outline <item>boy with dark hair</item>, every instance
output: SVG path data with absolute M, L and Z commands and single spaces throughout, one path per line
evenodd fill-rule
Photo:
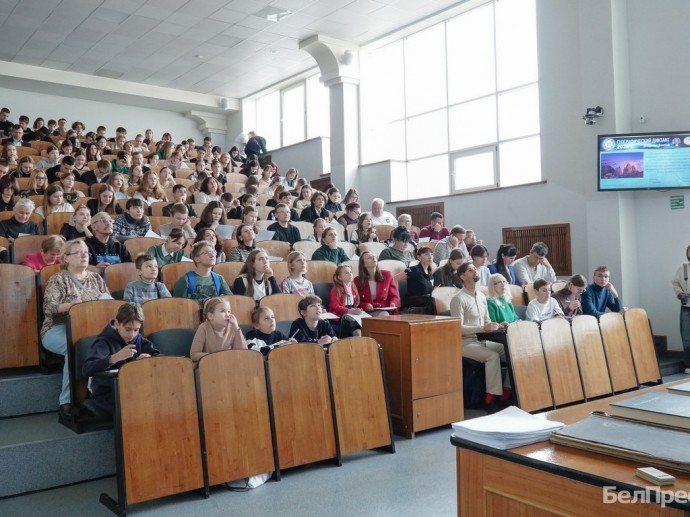
M 324 346 L 330 345 L 338 339 L 335 332 L 328 321 L 321 319 L 321 315 L 323 312 L 322 301 L 320 297 L 311 295 L 301 299 L 298 304 L 298 309 L 301 317 L 293 321 L 289 333 L 297 342 L 318 344 Z
M 115 319 L 106 326 L 91 347 L 91 353 L 82 366 L 82 375 L 90 377 L 89 388 L 92 397 L 84 402 L 84 406 L 99 417 L 112 419 L 114 411 L 114 401 L 111 378 L 107 376 L 94 376 L 100 372 L 105 372 L 109 370 L 118 370 L 129 361 L 161 355 L 159 351 L 153 347 L 152 343 L 139 334 L 144 318 L 142 307 L 135 303 L 125 303 L 119 309 Z
M 175 204 L 180 203 L 184 203 L 188 210 L 188 215 L 191 217 L 197 217 L 197 214 L 194 209 L 191 205 L 186 203 L 187 198 L 188 190 L 186 186 L 181 184 L 175 184 L 172 190 L 174 202 L 167 205 L 163 208 L 162 212 L 164 216 L 171 217 L 173 216 L 172 212 L 172 208 Z
M 130 302 L 140 303 L 161 298 L 170 298 L 171 294 L 164 284 L 157 281 L 158 277 L 158 264 L 156 259 L 153 255 L 146 253 L 142 253 L 137 256 L 135 263 L 136 269 L 140 280 L 129 282 L 125 287 L 123 299 Z

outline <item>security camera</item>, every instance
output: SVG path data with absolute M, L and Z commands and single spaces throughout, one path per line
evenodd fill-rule
M 586 113 L 582 118 L 585 122 L 586 125 L 593 125 L 596 123 L 596 119 L 602 117 L 604 113 L 604 109 L 600 106 L 593 108 L 586 108 Z

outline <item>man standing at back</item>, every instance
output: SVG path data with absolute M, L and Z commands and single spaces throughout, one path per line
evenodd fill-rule
M 458 274 L 463 283 L 463 287 L 460 291 L 451 301 L 450 305 L 451 315 L 460 318 L 462 325 L 463 356 L 485 364 L 486 385 L 485 408 L 488 413 L 493 413 L 506 407 L 505 402 L 511 393 L 508 388 L 504 389 L 501 374 L 501 361 L 505 361 L 505 352 L 503 344 L 490 341 L 481 342 L 477 338 L 477 333 L 494 331 L 499 328 L 499 324 L 491 322 L 485 295 L 476 289 L 476 284 L 479 280 L 477 269 L 472 263 L 463 263 L 458 270 Z
M 624 315 L 628 308 L 622 306 L 622 303 L 614 286 L 609 282 L 610 274 L 606 266 L 600 266 L 595 269 L 593 277 L 593 281 L 581 295 L 582 310 L 585 315 L 591 315 L 598 318 L 603 315 L 607 308 L 613 312 L 618 312 Z
M 250 131 L 248 134 L 248 140 L 245 146 L 244 151 L 247 156 L 255 155 L 259 156 L 267 152 L 266 145 L 266 139 L 260 136 L 256 135 L 254 131 Z

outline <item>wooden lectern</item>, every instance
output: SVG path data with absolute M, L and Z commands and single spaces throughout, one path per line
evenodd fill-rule
M 386 379 L 389 395 L 391 417 L 394 433 L 413 439 L 415 432 L 448 424 L 463 419 L 463 402 L 461 324 L 459 318 L 423 315 L 401 315 L 384 318 L 367 318 L 363 320 L 363 335 L 375 339 L 383 349 Z

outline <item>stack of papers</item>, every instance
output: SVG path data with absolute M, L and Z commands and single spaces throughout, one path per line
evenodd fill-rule
M 494 414 L 465 421 L 455 422 L 452 426 L 456 437 L 498 449 L 508 449 L 542 441 L 548 440 L 552 432 L 556 431 L 564 427 L 563 423 L 551 421 L 530 414 L 514 406 L 512 406 Z

